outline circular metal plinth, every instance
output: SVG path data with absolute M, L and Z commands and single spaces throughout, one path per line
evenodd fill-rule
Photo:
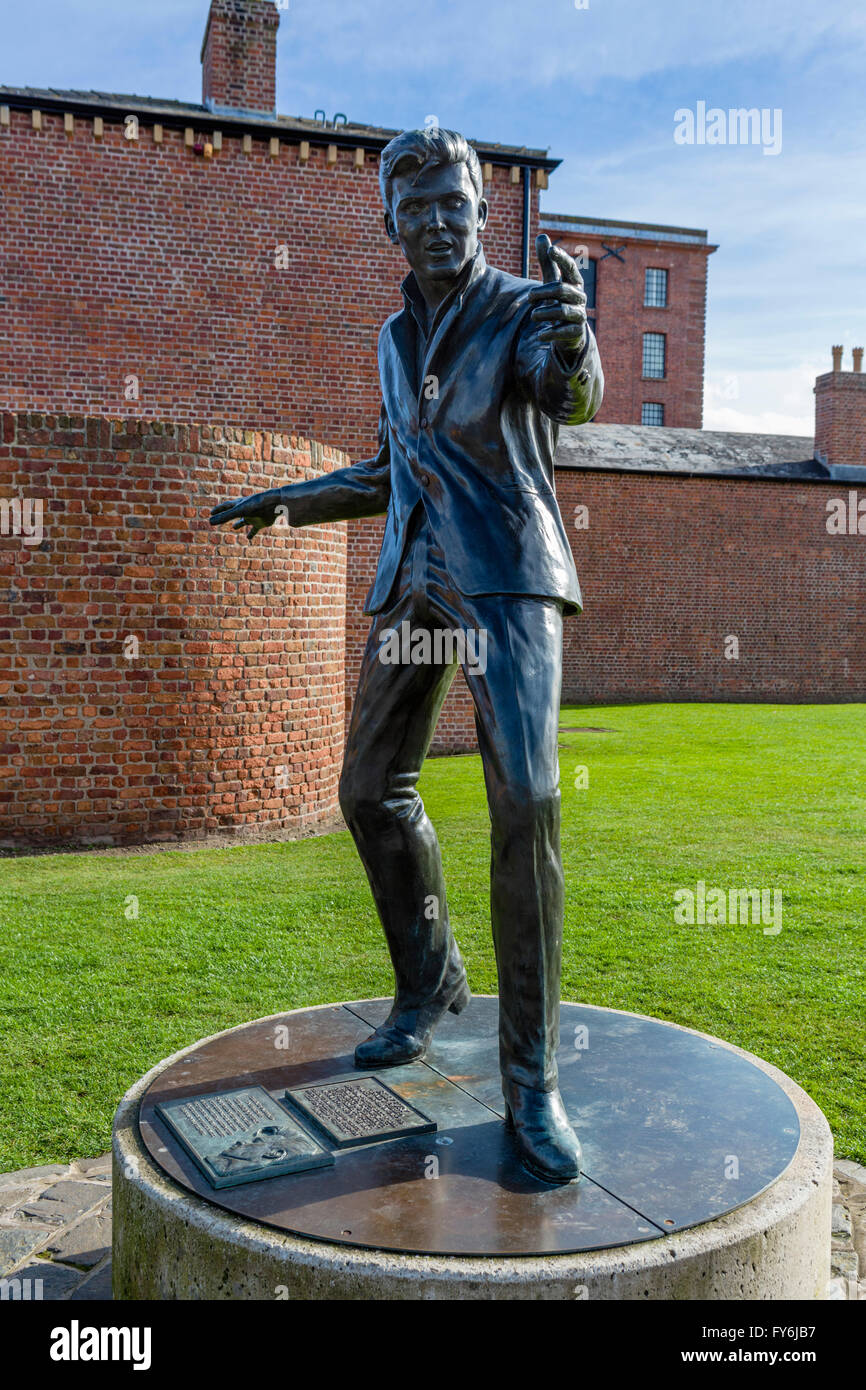
M 334 1166 L 215 1191 L 154 1112 L 158 1102 L 257 1083 L 281 1100 L 287 1088 L 355 1076 L 353 1049 L 384 1016 L 390 1001 L 376 1000 L 297 1011 L 251 1023 L 204 1041 L 162 1063 L 132 1089 L 118 1111 L 115 1136 L 115 1276 L 117 1297 L 274 1297 L 277 1286 L 301 1297 L 818 1297 L 828 1277 L 832 1140 L 822 1113 L 796 1085 L 767 1063 L 704 1035 L 637 1015 L 563 1003 L 560 1089 L 585 1151 L 581 1183 L 556 1189 L 525 1173 L 504 1125 L 497 1056 L 497 1000 L 478 996 L 460 1018 L 445 1017 L 425 1061 L 379 1074 L 400 1094 L 437 1123 L 437 1132 L 337 1152 Z

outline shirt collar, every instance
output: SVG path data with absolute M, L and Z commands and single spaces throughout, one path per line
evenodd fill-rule
M 430 322 L 430 332 L 454 303 L 460 310 L 465 292 L 486 271 L 486 260 L 482 246 L 479 244 L 474 255 L 461 272 L 455 284 L 438 307 Z M 410 311 L 421 329 L 426 335 L 427 329 L 427 306 L 417 282 L 414 272 L 410 272 L 402 282 L 401 289 L 406 309 Z

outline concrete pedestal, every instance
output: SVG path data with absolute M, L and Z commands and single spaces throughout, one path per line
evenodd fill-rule
M 832 1139 L 822 1112 L 791 1079 L 758 1058 L 699 1033 L 620 1011 L 563 1003 L 560 1066 L 562 1096 L 585 1149 L 581 1182 L 554 1188 L 525 1174 L 504 1124 L 496 1057 L 497 1000 L 478 996 L 463 1016 L 444 1019 L 425 1061 L 380 1074 L 393 1088 L 437 1123 L 437 1132 L 339 1151 L 334 1166 L 215 1191 L 166 1129 L 154 1108 L 162 1100 L 258 1083 L 282 1101 L 286 1088 L 351 1077 L 353 1048 L 383 1018 L 389 1001 L 376 1000 L 297 1011 L 257 1021 L 202 1041 L 159 1064 L 130 1090 L 117 1111 L 114 1138 L 114 1292 L 117 1299 L 722 1299 L 741 1300 L 822 1298 L 829 1275 Z

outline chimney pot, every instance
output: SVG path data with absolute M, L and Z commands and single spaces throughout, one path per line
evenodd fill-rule
M 842 367 L 843 346 L 840 345 L 831 347 L 833 364 L 832 370 L 835 372 L 841 371 Z
M 280 16 L 273 0 L 212 0 L 201 52 L 203 103 L 214 112 L 276 115 L 276 44 Z
M 853 365 L 854 372 L 858 373 L 862 372 L 862 366 L 864 351 L 863 347 L 856 347 L 852 349 Z

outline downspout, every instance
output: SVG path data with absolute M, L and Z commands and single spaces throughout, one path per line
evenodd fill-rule
M 524 278 L 529 278 L 530 252 L 531 192 L 531 170 L 528 166 L 524 166 L 522 171 L 523 177 L 523 221 L 522 244 L 522 274 Z

